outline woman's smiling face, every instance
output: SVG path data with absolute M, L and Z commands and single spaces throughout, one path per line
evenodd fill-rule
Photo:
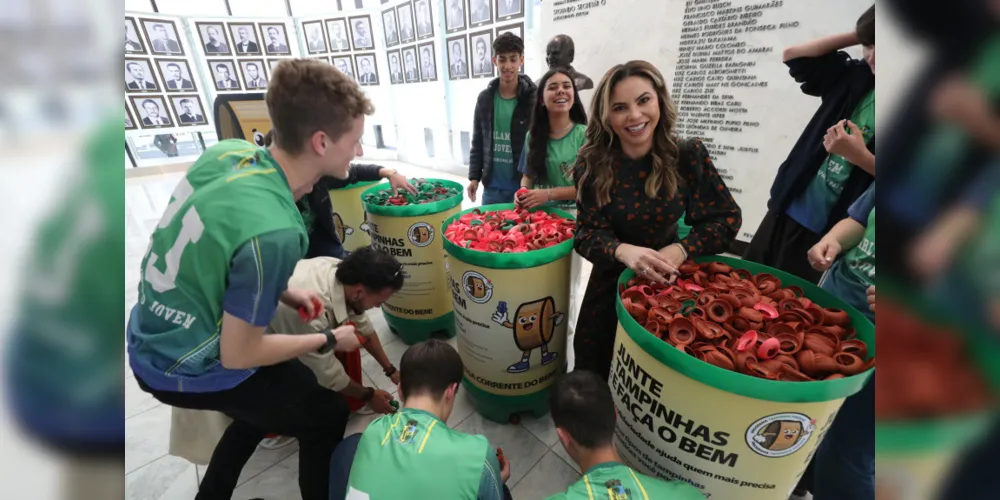
M 630 76 L 617 83 L 612 92 L 609 113 L 609 121 L 612 129 L 621 142 L 623 150 L 627 155 L 630 151 L 647 151 L 652 145 L 654 131 L 659 122 L 660 116 L 660 109 L 656 91 L 648 79 L 637 76 Z

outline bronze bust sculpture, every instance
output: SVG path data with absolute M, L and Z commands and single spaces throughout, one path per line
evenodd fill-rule
M 549 68 L 558 67 L 563 67 L 568 69 L 571 77 L 574 81 L 578 90 L 583 90 L 592 89 L 594 86 L 593 80 L 587 76 L 576 71 L 572 66 L 575 54 L 575 47 L 572 38 L 567 35 L 556 35 L 548 44 L 546 50 L 546 61 Z

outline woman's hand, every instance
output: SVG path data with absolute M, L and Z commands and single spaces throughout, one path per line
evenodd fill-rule
M 871 286 L 866 290 L 867 301 L 869 308 L 872 312 L 875 312 L 875 302 L 876 290 L 875 286 Z
M 399 371 L 397 368 L 389 377 L 390 379 L 394 384 L 399 385 L 400 383 L 400 378 Z
M 678 272 L 677 267 L 670 262 L 667 258 L 655 250 L 628 244 L 620 244 L 615 253 L 615 257 L 633 271 L 640 277 L 646 278 L 661 283 L 667 283 L 672 282 L 674 277 Z
M 823 142 L 824 146 L 829 153 L 838 155 L 844 158 L 852 164 L 860 164 L 864 155 L 871 154 L 868 150 L 862 133 L 858 126 L 849 120 L 842 120 L 835 125 L 829 128 Z M 846 132 L 844 129 L 845 124 L 849 127 L 850 133 Z
M 674 243 L 663 248 L 658 252 L 675 268 L 679 268 L 687 259 L 687 254 L 686 252 L 680 243 Z
M 541 206 L 548 202 L 550 198 L 546 190 L 538 189 L 534 189 L 528 191 L 515 199 L 515 202 L 518 207 L 530 210 Z
M 842 249 L 840 243 L 834 239 L 824 237 L 820 242 L 813 246 L 807 253 L 807 257 L 811 266 L 818 271 L 823 272 L 829 269 L 832 265 L 835 259 L 840 253 Z
M 418 191 L 416 187 L 412 185 L 404 175 L 396 173 L 387 178 L 394 193 L 408 192 L 412 195 L 417 195 Z
M 349 324 L 337 328 L 331 331 L 337 340 L 334 350 L 338 352 L 343 352 L 347 353 L 355 351 L 361 346 L 361 340 L 356 332 L 355 326 Z

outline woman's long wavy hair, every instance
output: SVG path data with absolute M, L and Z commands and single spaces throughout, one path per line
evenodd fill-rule
M 578 199 L 582 199 L 587 182 L 591 183 L 598 208 L 610 203 L 610 192 L 614 177 L 613 162 L 622 155 L 621 142 L 610 125 L 610 111 L 612 94 L 616 84 L 629 77 L 636 76 L 646 79 L 652 84 L 658 99 L 660 117 L 653 134 L 652 169 L 645 183 L 645 193 L 650 198 L 654 198 L 660 189 L 664 189 L 668 198 L 676 195 L 678 182 L 677 166 L 679 155 L 679 147 L 674 134 L 677 112 L 666 87 L 666 82 L 659 70 L 646 61 L 636 60 L 614 66 L 604 76 L 597 87 L 591 106 L 590 117 L 586 133 L 586 141 L 578 156 L 578 168 L 582 168 L 577 193 Z
M 570 79 L 573 90 L 573 103 L 569 111 L 569 116 L 572 124 L 587 125 L 587 116 L 584 107 L 578 96 L 576 84 L 567 68 L 553 68 L 542 76 L 538 83 L 537 93 L 529 129 L 530 135 L 529 149 L 526 163 L 529 174 L 536 182 L 547 183 L 547 156 L 548 144 L 551 127 L 547 109 L 544 105 L 544 95 L 548 80 L 557 74 L 564 74 Z

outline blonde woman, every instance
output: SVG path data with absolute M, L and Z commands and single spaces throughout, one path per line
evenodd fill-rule
M 741 225 L 741 211 L 717 171 L 704 145 L 699 139 L 681 140 L 675 136 L 676 113 L 661 73 L 646 61 L 631 61 L 608 70 L 596 89 L 590 112 L 585 145 L 580 151 L 575 172 L 579 210 L 575 240 L 575 250 L 594 264 L 575 331 L 574 346 L 577 369 L 593 371 L 606 378 L 610 369 L 616 325 L 615 298 L 618 276 L 627 266 L 641 276 L 661 282 L 669 281 L 687 257 L 716 254 L 727 250 L 735 238 Z M 687 237 L 678 240 L 677 223 L 686 211 L 685 223 L 693 228 Z

